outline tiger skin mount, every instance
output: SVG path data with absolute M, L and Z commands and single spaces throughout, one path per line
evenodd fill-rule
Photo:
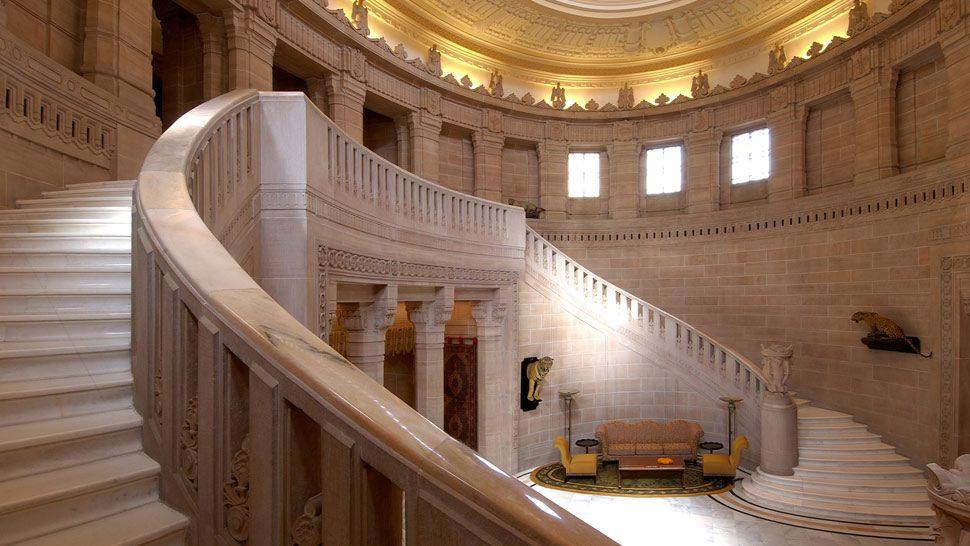
M 521 381 L 520 406 L 523 411 L 531 411 L 536 409 L 541 401 L 540 395 L 542 383 L 544 378 L 549 372 L 555 361 L 550 357 L 546 356 L 541 358 L 535 357 L 528 357 L 524 359 L 521 364 Z
M 920 350 L 920 342 L 919 337 L 905 336 L 903 329 L 892 320 L 877 313 L 858 311 L 853 314 L 851 318 L 853 322 L 865 322 L 870 330 L 869 334 L 860 340 L 870 349 L 894 351 L 918 354 L 925 358 L 931 358 L 933 353 L 923 354 Z

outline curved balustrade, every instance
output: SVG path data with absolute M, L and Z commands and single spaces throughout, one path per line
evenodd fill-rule
M 280 307 L 245 273 L 213 233 L 239 232 L 253 216 L 251 208 L 267 158 L 287 151 L 267 145 L 261 135 L 276 112 L 265 105 L 272 95 L 240 90 L 207 102 L 180 118 L 154 145 L 144 164 L 135 192 L 133 271 L 136 402 L 145 419 L 145 447 L 162 465 L 162 497 L 192 517 L 195 543 L 302 544 L 460 544 L 473 536 L 489 544 L 605 544 L 610 540 L 458 443 L 345 360 Z M 412 225 L 431 230 L 446 225 L 477 240 L 502 240 L 518 233 L 521 211 L 458 194 L 414 177 L 384 162 L 329 125 L 328 168 L 346 193 L 410 216 Z
M 695 363 L 708 372 L 704 379 L 713 379 L 723 392 L 760 402 L 767 388 L 759 366 L 724 344 L 718 342 L 701 330 L 632 295 L 591 272 L 571 259 L 532 229 L 527 227 L 525 245 L 527 266 L 551 280 L 573 296 L 588 310 L 595 312 L 614 328 L 625 330 L 632 337 L 648 340 L 667 348 L 687 361 Z

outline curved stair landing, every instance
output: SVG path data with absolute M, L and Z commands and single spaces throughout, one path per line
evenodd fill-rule
M 738 495 L 750 502 L 763 507 L 790 513 L 830 520 L 880 525 L 929 526 L 934 515 L 926 492 L 926 482 L 923 472 L 909 464 L 909 459 L 896 453 L 895 449 L 848 414 L 811 406 L 807 400 L 795 399 L 798 406 L 798 423 L 799 463 L 792 476 L 777 476 L 764 473 L 758 469 L 737 488 Z

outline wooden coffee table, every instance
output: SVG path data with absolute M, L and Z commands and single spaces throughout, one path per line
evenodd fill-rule
M 672 459 L 671 464 L 660 464 L 658 461 L 659 456 L 620 456 L 618 459 L 618 487 L 623 488 L 623 478 L 642 476 L 655 476 L 660 477 L 665 474 L 679 474 L 682 486 L 686 486 L 685 477 L 685 461 L 683 457 L 679 456 L 668 456 L 667 458 Z

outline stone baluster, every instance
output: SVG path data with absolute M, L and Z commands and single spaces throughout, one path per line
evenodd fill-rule
M 345 326 L 348 332 L 348 359 L 359 368 L 380 384 L 384 384 L 385 335 L 388 328 L 394 321 L 397 303 L 397 285 L 388 285 L 379 290 L 372 302 L 359 304 L 357 308 L 351 311 L 345 319 Z
M 454 287 L 441 287 L 436 289 L 435 300 L 423 302 L 409 313 L 409 317 L 415 328 L 415 409 L 436 425 L 443 428 L 444 424 L 444 400 L 443 396 L 444 366 L 443 352 L 444 346 L 445 324 L 451 317 L 454 301 Z
M 798 463 L 797 426 L 797 409 L 788 390 L 788 382 L 793 352 L 793 345 L 771 344 L 762 346 L 762 371 L 765 378 L 767 390 L 761 408 L 761 457 L 760 468 L 762 472 L 782 476 L 793 475 L 793 469 Z

